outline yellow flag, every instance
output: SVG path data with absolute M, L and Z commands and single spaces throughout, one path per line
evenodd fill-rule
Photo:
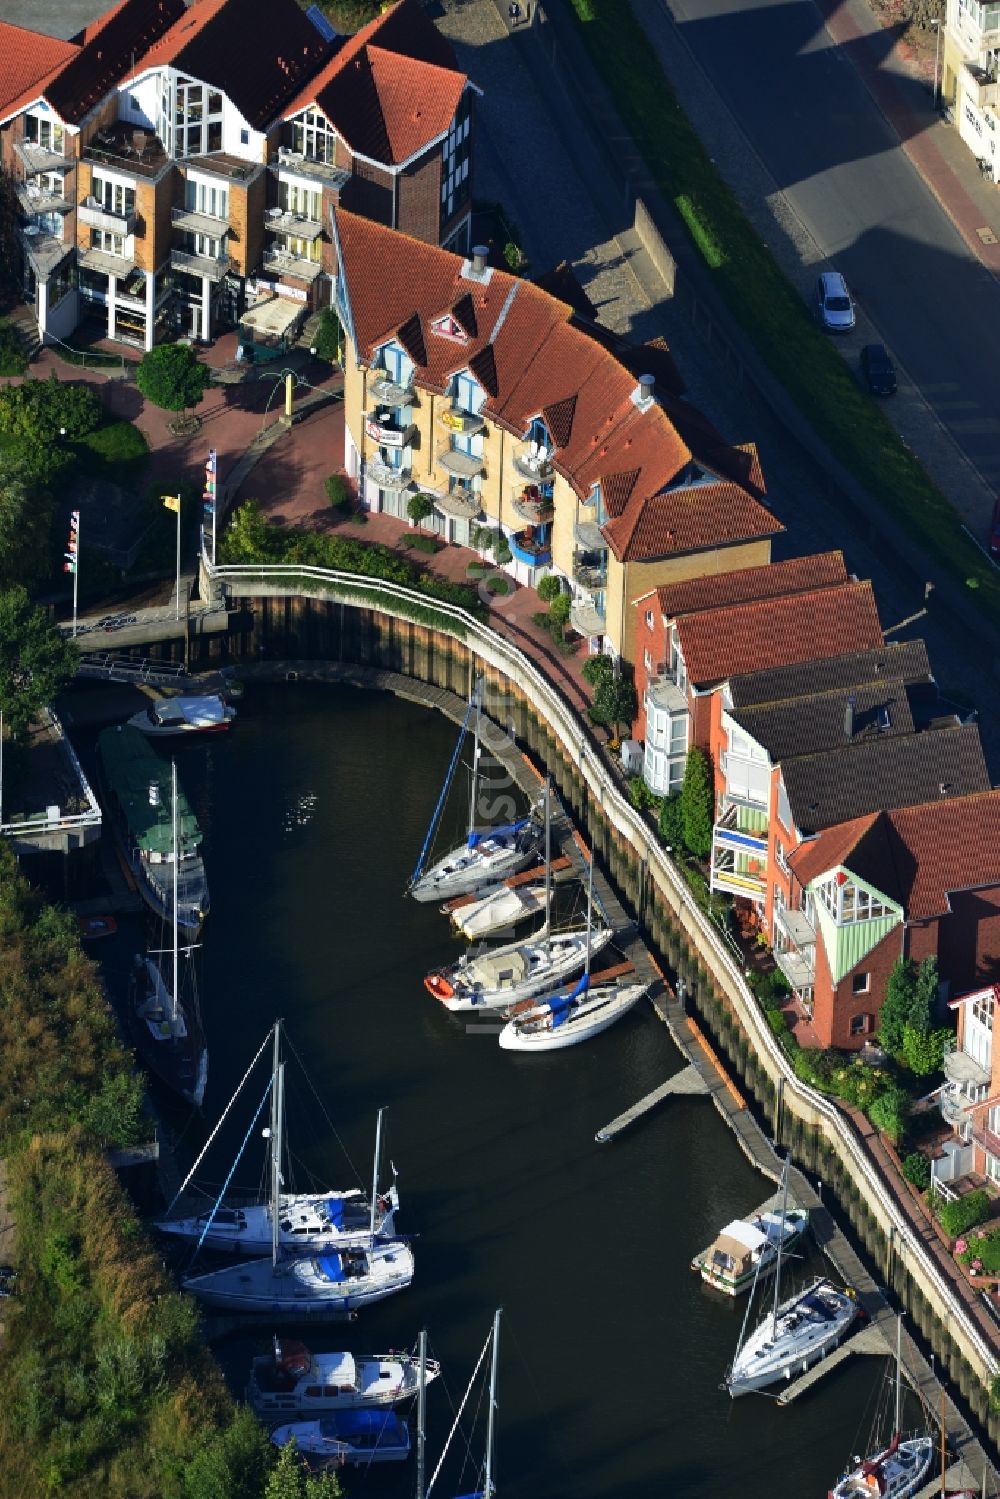
M 172 496 L 168 495 L 163 497 L 163 503 L 166 508 L 174 512 L 179 513 L 180 509 L 180 496 Z

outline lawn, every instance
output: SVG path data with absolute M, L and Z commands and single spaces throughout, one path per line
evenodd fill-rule
M 880 408 L 856 383 L 843 360 L 821 333 L 802 300 L 744 214 L 679 105 L 668 80 L 628 0 L 570 0 L 588 50 L 660 190 L 676 210 L 722 296 L 763 359 L 829 447 L 885 509 L 904 525 L 969 589 L 983 609 L 1000 622 L 1000 575 L 962 531 L 957 513 L 914 456 L 905 447 Z
M 144 470 L 149 451 L 146 439 L 139 429 L 128 421 L 114 421 L 77 440 L 75 447 L 80 466 L 85 472 L 125 487 L 133 487 Z

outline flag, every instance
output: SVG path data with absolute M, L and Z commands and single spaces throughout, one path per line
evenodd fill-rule
M 64 572 L 75 574 L 77 570 L 77 560 L 76 556 L 70 553 L 64 553 L 65 560 L 63 568 Z
M 79 530 L 80 518 L 80 510 L 75 510 L 71 512 L 70 523 L 71 532 L 76 532 Z
M 180 496 L 174 496 L 168 495 L 163 497 L 163 503 L 165 508 L 179 514 L 180 510 Z

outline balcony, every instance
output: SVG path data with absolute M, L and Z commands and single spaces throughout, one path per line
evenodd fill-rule
M 199 277 L 218 284 L 232 267 L 232 259 L 228 254 L 222 253 L 215 257 L 200 255 L 180 250 L 172 249 L 170 253 L 170 267 L 174 270 Z
M 768 840 L 734 826 L 733 809 L 728 809 L 728 813 L 713 829 L 711 865 L 711 888 L 758 901 L 765 899 L 767 887 Z
M 277 249 L 264 253 L 263 264 L 264 272 L 270 275 L 288 276 L 311 283 L 321 274 L 322 266 L 318 261 L 312 261 Z
M 62 262 L 66 256 L 73 248 L 72 243 L 61 240 L 41 230 L 35 225 L 25 225 L 20 230 L 21 244 L 38 279 L 45 281 Z
M 393 420 L 391 409 L 367 413 L 364 419 L 366 436 L 381 447 L 400 448 L 408 446 L 417 431 L 413 423 L 403 426 Z
M 393 382 L 384 373 L 369 381 L 368 390 L 372 399 L 381 407 L 396 408 L 412 403 L 413 398 L 413 389 L 412 384 L 403 385 Z
M 30 182 L 19 183 L 17 190 L 18 202 L 23 212 L 29 217 L 40 214 L 51 213 L 65 213 L 71 210 L 73 204 L 65 195 L 63 191 L 56 192 L 36 186 Z
M 464 435 L 474 435 L 482 431 L 485 426 L 485 421 L 482 416 L 453 407 L 443 407 L 438 414 L 438 421 L 450 431 Z
M 577 520 L 574 529 L 575 540 L 583 551 L 590 553 L 606 554 L 608 550 L 608 545 L 598 524 L 592 521 L 581 521 Z
M 532 526 L 523 531 L 509 536 L 508 542 L 513 558 L 530 567 L 540 567 L 550 565 L 552 559 L 551 544 L 548 538 L 539 538 L 534 535 Z
M 172 207 L 171 212 L 172 229 L 199 234 L 209 238 L 220 239 L 229 231 L 229 223 L 227 218 L 191 209 Z
M 574 553 L 571 571 L 573 581 L 589 591 L 600 591 L 605 588 L 607 580 L 606 566 L 602 565 L 602 559 L 595 553 Z
M 440 451 L 437 456 L 437 465 L 446 472 L 460 478 L 471 478 L 485 473 L 485 464 L 483 458 L 456 449 L 448 448 Z
M 269 162 L 269 167 L 279 175 L 302 177 L 320 182 L 336 191 L 340 190 L 350 178 L 350 172 L 334 165 L 282 146 L 278 148 L 277 156 Z
M 118 214 L 107 211 L 97 199 L 88 196 L 78 207 L 79 221 L 83 224 L 124 237 L 134 232 L 136 216 L 134 210 L 126 214 Z
M 208 154 L 183 158 L 180 164 L 183 169 L 191 168 L 200 173 L 205 172 L 239 183 L 245 182 L 256 175 L 262 168 L 259 162 L 251 161 L 220 151 Z
M 792 945 L 784 951 L 780 951 L 776 943 L 773 955 L 778 966 L 796 991 L 813 986 L 815 982 L 815 960 L 816 938 L 815 928 L 802 910 L 775 909 L 775 923 L 783 939 Z
M 972 1086 L 984 1089 L 990 1085 L 991 1077 L 990 1070 L 982 1065 L 966 1052 L 958 1049 L 953 1049 L 945 1052 L 943 1063 L 943 1070 L 949 1082 L 959 1086 Z
M 1000 1135 L 985 1126 L 979 1125 L 972 1128 L 972 1138 L 991 1158 L 1000 1163 Z
M 460 519 L 472 520 L 477 518 L 481 512 L 481 497 L 479 492 L 464 484 L 457 484 L 445 494 L 433 496 L 435 509 L 447 516 Z
M 995 77 L 989 71 L 970 62 L 963 62 L 963 92 L 966 98 L 981 108 L 988 106 L 996 106 L 998 102 L 998 85 Z
M 172 164 L 156 134 L 136 128 L 124 122 L 117 122 L 112 126 L 99 130 L 91 142 L 82 148 L 83 159 L 99 165 L 104 165 L 117 172 L 131 177 L 156 178 Z
M 513 500 L 512 508 L 519 517 L 530 524 L 538 525 L 550 523 L 554 515 L 554 500 L 549 496 L 542 495 L 535 485 L 528 487 Z
M 270 233 L 291 236 L 312 242 L 322 236 L 323 226 L 321 221 L 290 211 L 283 211 L 279 208 L 266 210 L 265 221 L 265 229 Z
M 78 253 L 78 267 L 91 271 L 97 274 L 122 279 L 128 278 L 136 268 L 135 260 L 124 256 L 118 256 L 96 248 L 92 248 Z
M 544 481 L 552 477 L 553 469 L 548 450 L 540 450 L 537 443 L 525 443 L 520 451 L 515 451 L 512 461 L 514 469 L 522 478 L 535 483 Z
M 972 1106 L 972 1101 L 959 1086 L 944 1087 L 938 1095 L 939 1110 L 944 1121 L 956 1130 L 972 1123 L 969 1110 Z
M 400 491 L 408 487 L 411 481 L 411 467 L 392 467 L 378 459 L 372 459 L 367 462 L 366 469 L 366 477 L 380 489 L 388 491 Z
M 32 176 L 44 173 L 67 170 L 74 165 L 73 159 L 65 157 L 61 151 L 56 151 L 35 142 L 19 141 L 15 143 L 15 148 L 28 176 Z
M 579 599 L 575 599 L 571 607 L 570 620 L 571 627 L 580 635 L 591 639 L 603 637 L 606 628 L 604 611 L 594 599 L 585 596 Z

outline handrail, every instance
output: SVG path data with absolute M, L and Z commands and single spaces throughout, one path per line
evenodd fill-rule
M 721 941 L 720 935 L 692 899 L 678 869 L 650 835 L 651 830 L 619 790 L 612 775 L 589 740 L 588 731 L 537 667 L 518 649 L 460 607 L 430 598 L 409 587 L 368 576 L 301 564 L 242 564 L 213 566 L 203 550 L 203 563 L 210 578 L 225 583 L 299 583 L 314 577 L 317 582 L 356 591 L 361 588 L 380 596 L 376 605 L 391 615 L 394 598 L 434 609 L 444 628 L 450 619 L 460 626 L 459 636 L 467 644 L 474 643 L 481 656 L 528 685 L 533 703 L 543 711 L 602 809 L 628 837 L 647 864 L 676 895 L 678 903 L 716 964 L 743 1001 L 743 1019 L 758 1051 L 766 1053 L 789 1089 L 828 1121 L 892 1225 L 897 1243 L 902 1243 L 950 1307 L 952 1315 L 993 1376 L 1000 1370 L 1000 1363 L 956 1297 L 935 1262 L 912 1233 L 911 1227 L 882 1176 L 859 1144 L 852 1125 L 830 1099 L 799 1079 L 770 1029 L 741 971 Z

